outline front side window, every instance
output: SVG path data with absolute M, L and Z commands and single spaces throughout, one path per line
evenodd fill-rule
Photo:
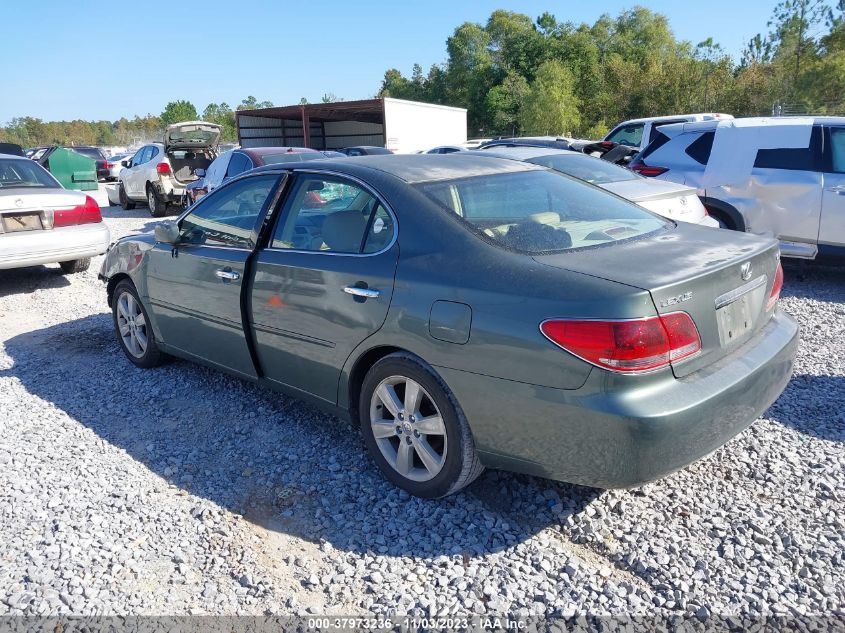
M 571 154 L 554 154 L 556 155 L 543 156 L 531 159 L 528 162 L 544 166 L 593 184 L 599 185 L 609 183 L 639 179 L 642 178 L 630 170 L 597 158 L 585 155 Z
M 639 147 L 642 139 L 644 128 L 644 124 L 640 123 L 636 124 L 624 125 L 617 128 L 608 135 L 607 140 L 620 144 L 635 147 Z
M 240 180 L 219 189 L 203 198 L 180 223 L 181 240 L 183 243 L 240 248 L 253 248 L 252 235 L 262 208 L 278 179 L 278 175 L 263 175 Z
M 453 213 L 476 232 L 500 246 L 530 254 L 570 250 L 637 237 L 672 226 L 669 222 L 630 202 L 582 182 L 555 172 L 543 170 L 489 175 L 415 185 L 447 211 Z
M 390 217 L 374 195 L 357 185 L 339 178 L 316 175 L 301 176 L 291 194 L 282 222 L 277 227 L 271 244 L 273 248 L 356 254 L 376 252 L 389 244 L 393 234 L 393 226 Z
M 10 188 L 61 188 L 60 184 L 50 174 L 34 161 L 10 159 L 0 159 L 0 190 Z
M 845 173 L 845 128 L 831 128 L 830 133 L 830 137 L 831 167 L 833 172 L 838 173 Z

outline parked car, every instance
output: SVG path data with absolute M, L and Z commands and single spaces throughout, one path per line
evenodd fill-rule
M 561 137 L 547 136 L 545 137 L 524 137 L 502 138 L 496 139 L 481 143 L 477 149 L 483 149 L 511 147 L 540 147 L 560 149 L 571 149 L 569 140 Z
M 776 306 L 783 278 L 775 239 L 670 222 L 608 192 L 540 166 L 485 156 L 401 155 L 261 166 L 227 182 L 185 211 L 177 221 L 157 224 L 154 234 L 126 236 L 111 247 L 101 270 L 119 344 L 129 361 L 140 367 L 152 367 L 172 353 L 311 401 L 360 424 L 366 446 L 386 478 L 416 496 L 441 497 L 468 485 L 486 465 L 603 488 L 636 486 L 681 467 L 721 446 L 771 405 L 790 378 L 797 345 L 797 324 Z
M 91 257 L 105 253 L 110 240 L 109 230 L 102 221 L 99 205 L 92 197 L 81 192 L 64 189 L 50 173 L 38 164 L 24 157 L 0 154 L 0 270 L 52 263 L 59 263 L 63 273 L 77 273 L 88 269 Z
M 17 156 L 25 157 L 25 155 L 22 146 L 12 143 L 1 142 L 0 145 L 0 154 L 5 154 Z
M 835 117 L 806 118 L 806 139 L 803 147 L 778 147 L 784 140 L 784 128 L 774 127 L 783 122 L 793 126 L 797 121 L 786 118 L 759 118 L 739 119 L 743 128 L 757 134 L 770 128 L 765 145 L 753 147 L 753 140 L 741 140 L 735 135 L 717 133 L 719 126 L 733 126 L 732 122 L 716 121 L 682 124 L 661 128 L 661 133 L 631 165 L 632 169 L 643 175 L 686 184 L 697 189 L 708 212 L 726 228 L 774 236 L 780 239 L 783 256 L 810 259 L 818 257 L 845 259 L 845 118 Z M 724 162 L 746 151 L 751 151 L 746 169 L 739 170 Z M 711 156 L 719 156 L 723 159 L 711 160 Z
M 597 186 L 636 203 L 649 210 L 674 220 L 718 228 L 720 223 L 709 216 L 697 195 L 696 189 L 684 185 L 645 178 L 625 168 L 579 152 L 546 148 L 514 147 L 479 150 L 485 154 L 542 165 Z
M 124 153 L 107 157 L 105 167 L 108 171 L 105 177 L 105 180 L 110 181 L 114 181 L 118 180 L 119 174 L 124 167 L 121 163 L 125 160 L 131 159 L 133 153 Z
M 47 168 L 49 164 L 49 160 L 50 156 L 56 149 L 60 148 L 73 151 L 93 160 L 97 179 L 103 179 L 107 177 L 109 171 L 106 166 L 107 161 L 99 148 L 88 146 L 70 146 L 50 145 L 33 148 L 30 155 L 28 157 L 37 162 L 43 167 Z
M 302 147 L 257 147 L 255 148 L 242 148 L 220 154 L 209 166 L 207 170 L 199 170 L 195 173 L 199 178 L 186 187 L 187 203 L 192 204 L 201 197 L 214 189 L 227 180 L 253 168 L 264 165 L 327 158 L 324 152 Z
M 731 115 L 722 113 L 699 113 L 693 114 L 672 115 L 632 119 L 619 124 L 605 136 L 603 140 L 643 150 L 656 136 L 660 127 L 665 125 L 688 122 L 729 120 L 735 118 Z
M 378 155 L 385 154 L 393 154 L 392 150 L 383 147 L 369 146 L 355 146 L 353 147 L 340 148 L 335 150 L 348 156 Z
M 158 218 L 166 214 L 169 206 L 180 207 L 184 205 L 186 186 L 201 177 L 195 170 L 206 170 L 217 156 L 216 149 L 221 130 L 219 125 L 198 121 L 171 124 L 165 131 L 163 143 L 153 143 L 141 147 L 130 160 L 121 161 L 124 167 L 119 174 L 118 194 L 122 207 L 127 210 L 133 209 L 137 202 L 146 201 L 151 215 Z
M 439 146 L 426 151 L 420 153 L 433 154 L 447 154 L 465 151 L 467 151 L 467 147 L 451 145 L 447 145 L 445 146 Z

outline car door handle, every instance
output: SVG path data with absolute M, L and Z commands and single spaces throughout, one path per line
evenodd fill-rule
M 240 273 L 233 271 L 229 269 L 220 269 L 215 272 L 215 275 L 219 278 L 225 280 L 236 280 L 240 278 Z
M 356 297 L 369 298 L 378 298 L 380 294 L 380 290 L 369 288 L 365 288 L 354 286 L 348 286 L 343 288 L 343 292 L 352 295 Z
M 829 187 L 828 191 L 836 193 L 840 195 L 845 195 L 845 185 L 837 185 L 839 186 Z

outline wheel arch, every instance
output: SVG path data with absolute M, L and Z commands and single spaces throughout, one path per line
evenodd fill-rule
M 364 378 L 372 366 L 383 358 L 393 353 L 402 352 L 418 356 L 409 350 L 393 345 L 384 344 L 373 347 L 358 355 L 352 363 L 346 373 L 346 378 L 341 380 L 338 404 L 349 412 L 350 419 L 354 423 L 359 423 L 358 408 L 358 402 Z
M 110 277 L 107 283 L 107 302 L 109 307 L 112 307 L 114 291 L 117 285 L 123 280 L 127 280 L 135 286 L 130 275 L 124 272 L 120 272 Z
M 746 231 L 746 224 L 743 216 L 734 206 L 719 199 L 704 196 L 700 199 L 710 215 L 721 217 L 729 227 L 733 230 L 744 232 Z

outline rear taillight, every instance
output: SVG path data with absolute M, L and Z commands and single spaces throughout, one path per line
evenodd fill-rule
M 164 162 L 160 162 L 162 163 L 157 164 L 156 169 L 157 174 L 162 175 L 171 175 L 172 173 L 171 168 L 169 164 Z
M 766 304 L 766 310 L 767 312 L 773 309 L 777 304 L 782 289 L 784 278 L 783 268 L 780 261 L 778 261 L 773 284 L 769 297 Z
M 103 166 L 104 169 L 112 169 L 114 166 L 114 164 L 107 162 L 105 162 Z
M 541 323 L 541 332 L 554 343 L 578 357 L 599 367 L 626 373 L 647 371 L 663 367 L 698 353 L 702 347 L 696 326 L 688 314 L 684 312 L 675 312 L 659 316 L 628 320 L 569 320 L 555 319 Z
M 91 196 L 86 196 L 85 203 L 69 209 L 54 210 L 53 228 L 57 228 L 61 227 L 102 222 L 102 218 L 99 205 Z
M 668 171 L 669 168 L 649 166 L 640 161 L 634 161 L 629 164 L 629 169 L 643 176 L 650 177 L 654 177 L 662 174 Z

